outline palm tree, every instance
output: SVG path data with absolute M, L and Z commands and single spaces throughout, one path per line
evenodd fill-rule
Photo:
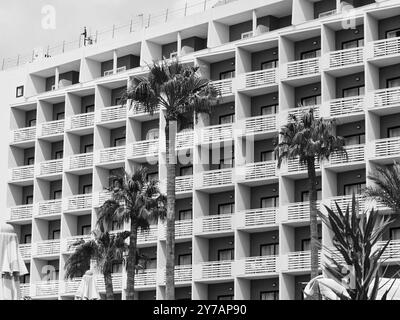
M 166 262 L 166 299 L 171 300 L 175 299 L 174 271 L 175 265 L 175 187 L 176 171 L 175 173 L 176 159 L 175 148 L 177 129 L 177 122 L 186 123 L 185 115 L 194 113 L 197 119 L 197 113 L 210 113 L 212 106 L 218 103 L 219 92 L 211 85 L 207 79 L 203 79 L 198 73 L 198 67 L 186 66 L 175 59 L 170 61 L 164 60 L 155 63 L 149 67 L 150 71 L 148 77 L 133 78 L 130 86 L 122 99 L 123 102 L 130 100 L 130 105 L 136 108 L 143 106 L 146 112 L 152 114 L 157 111 L 160 106 L 165 108 L 165 126 L 167 185 L 167 212 L 166 249 L 167 253 Z
M 87 241 L 81 240 L 76 243 L 77 247 L 73 254 L 67 259 L 65 266 L 65 278 L 70 279 L 81 276 L 89 269 L 92 260 L 96 261 L 96 268 L 103 274 L 106 292 L 106 300 L 114 300 L 114 294 L 112 280 L 112 268 L 113 264 L 122 260 L 126 247 L 125 240 L 129 237 L 129 232 L 124 232 L 116 234 L 111 234 L 107 232 L 103 233 L 97 230 L 93 232 L 96 238 Z
M 394 161 L 394 164 L 390 166 L 377 166 L 376 171 L 368 177 L 368 178 L 375 183 L 376 187 L 366 187 L 365 192 L 366 196 L 370 197 L 380 202 L 394 211 L 394 213 L 400 213 L 400 163 Z
M 116 175 L 113 179 L 116 183 L 111 189 L 111 200 L 107 200 L 99 210 L 98 215 L 98 225 L 101 231 L 107 231 L 111 230 L 112 222 L 116 222 L 119 224 L 126 222 L 130 223 L 128 254 L 126 266 L 127 274 L 127 287 L 126 300 L 134 300 L 135 270 L 137 263 L 137 237 L 139 228 L 143 231 L 149 229 L 151 223 L 165 218 L 166 213 L 165 204 L 165 196 L 161 194 L 158 185 L 158 181 L 154 180 L 147 181 L 147 168 L 141 167 L 130 176 L 125 170 L 120 175 Z
M 332 119 L 327 120 L 322 118 L 318 119 L 314 119 L 314 109 L 307 110 L 299 119 L 294 115 L 290 114 L 288 123 L 282 127 L 278 137 L 280 140 L 275 149 L 278 160 L 278 169 L 284 160 L 298 159 L 299 163 L 307 167 L 309 183 L 310 227 L 311 249 L 311 279 L 315 278 L 318 274 L 318 249 L 319 245 L 318 236 L 317 211 L 318 211 L 316 203 L 317 199 L 317 192 L 316 187 L 317 179 L 315 166 L 317 162 L 322 163 L 323 160 L 328 160 L 331 154 L 338 153 L 347 154 L 344 148 L 344 139 L 341 137 L 336 137 L 333 133 L 333 128 L 336 120 Z

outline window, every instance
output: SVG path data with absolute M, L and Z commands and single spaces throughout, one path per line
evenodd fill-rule
M 178 258 L 178 265 L 191 265 L 192 263 L 192 255 L 190 254 L 186 254 L 182 255 L 179 255 Z
M 57 190 L 53 192 L 53 200 L 61 199 L 62 197 L 62 192 L 61 190 Z
M 278 60 L 269 60 L 271 61 L 266 61 L 261 63 L 261 70 L 263 70 L 277 68 L 278 64 Z
M 277 243 L 272 243 L 270 244 L 266 244 L 260 245 L 260 256 L 266 256 L 277 255 L 279 252 L 279 244 Z
M 83 188 L 83 194 L 91 194 L 92 192 L 92 186 L 91 184 L 89 185 L 84 185 Z
M 20 279 L 21 283 L 25 284 L 29 284 L 30 282 L 30 274 L 27 274 L 20 277 Z M 29 272 L 29 269 L 28 270 Z
M 114 147 L 116 147 L 125 146 L 126 144 L 126 138 L 124 137 L 120 137 L 122 138 L 118 138 L 114 139 Z
M 191 220 L 192 218 L 192 209 L 188 209 L 186 210 L 180 210 L 179 213 L 179 220 Z
M 118 106 L 116 105 L 121 105 L 121 99 L 122 101 L 121 97 L 117 97 L 115 100 L 115 105 Z
M 233 300 L 234 296 L 232 295 L 219 295 L 217 298 L 217 300 Z
M 357 183 L 344 185 L 344 194 L 347 195 L 357 194 L 361 194 L 362 190 L 366 187 L 366 183 L 364 182 L 362 183 Z
M 85 153 L 89 153 L 93 152 L 93 144 L 87 144 L 89 145 L 85 145 L 84 148 Z
M 364 46 L 364 40 L 362 37 L 361 39 L 357 39 L 348 41 L 342 43 L 342 49 L 347 49 L 356 48 Z
M 28 126 L 31 127 L 35 127 L 37 122 L 37 120 L 35 119 L 31 119 L 30 121 L 29 119 Z
M 224 159 L 220 159 L 219 169 L 223 169 L 232 168 L 234 167 L 234 158 L 232 155 L 232 158 Z
M 24 244 L 30 244 L 32 241 L 32 235 L 30 234 L 26 234 L 24 237 Z
M 228 79 L 236 77 L 235 76 L 235 70 L 228 70 L 230 71 L 222 72 L 220 74 L 220 80 Z
M 58 114 L 57 112 L 56 119 L 57 120 L 61 120 L 65 119 L 65 112 L 59 112 Z
M 85 225 L 81 227 L 81 235 L 90 235 L 91 233 L 91 225 Z
M 26 197 L 26 202 L 25 200 L 26 203 L 24 204 L 28 205 L 33 204 L 33 195 L 30 195 Z
M 279 291 L 263 291 L 261 292 L 260 293 L 260 300 L 279 300 Z
M 310 251 L 311 247 L 311 239 L 309 238 L 307 239 L 303 239 L 301 243 L 301 250 L 304 251 Z M 318 241 L 320 241 L 323 239 L 320 237 L 318 237 Z
M 314 49 L 316 50 L 312 50 L 301 53 L 301 60 L 309 59 L 319 57 L 321 56 L 321 50 L 319 49 Z
M 398 127 L 392 127 L 387 129 L 388 135 L 389 138 L 394 137 L 399 137 L 400 135 L 400 126 L 396 126 Z
M 24 94 L 24 86 L 18 86 L 16 89 L 16 97 L 18 98 L 23 96 Z
M 351 145 L 360 144 L 364 144 L 365 142 L 365 134 L 358 134 L 354 135 L 344 136 L 345 145 Z
M 218 215 L 227 214 L 233 214 L 235 209 L 235 203 L 233 202 L 234 203 L 220 204 L 218 206 Z
M 113 263 L 112 268 L 112 273 L 122 273 L 122 263 Z
M 52 237 L 53 241 L 54 240 L 60 239 L 60 231 L 58 228 L 57 230 L 53 230 Z
M 343 98 L 357 96 L 364 95 L 365 91 L 365 87 L 363 86 L 359 86 L 357 87 L 347 88 L 342 91 Z
M 193 166 L 188 166 L 186 167 L 181 167 L 180 170 L 180 176 L 186 176 L 193 175 Z
M 235 114 L 234 113 L 232 114 L 224 115 L 219 117 L 219 124 L 227 124 L 232 123 L 234 122 L 234 118 Z
M 390 231 L 390 240 L 400 240 L 400 227 L 395 227 L 397 228 L 391 228 Z
M 34 157 L 30 157 L 28 158 L 27 159 L 27 165 L 34 165 L 34 162 L 35 158 Z
M 218 261 L 225 261 L 234 260 L 234 249 L 221 249 L 223 250 L 218 250 Z
M 62 159 L 63 157 L 63 151 L 59 151 L 55 152 L 55 159 Z
M 148 131 L 146 136 L 146 140 L 155 140 L 159 138 L 159 129 L 152 129 Z
M 304 106 L 313 106 L 321 104 L 321 95 L 314 95 L 316 96 L 311 96 L 302 98 L 301 101 L 301 105 Z
M 270 106 L 265 106 L 261 107 L 261 115 L 268 115 L 275 114 L 277 113 L 277 109 L 278 105 L 268 105 Z
M 279 206 L 279 196 L 270 196 L 272 197 L 267 197 L 261 198 L 261 208 L 275 208 Z
M 85 107 L 85 113 L 89 113 L 94 112 L 95 106 L 93 105 L 89 105 Z
M 157 259 L 155 258 L 150 258 L 147 262 L 146 266 L 148 270 L 149 269 L 157 269 Z
M 390 30 L 386 32 L 386 39 L 398 37 L 400 36 L 400 29 L 393 29 L 395 30 Z
M 399 87 L 400 85 L 400 77 L 396 77 L 398 78 L 387 79 L 387 88 Z
M 260 157 L 260 161 L 262 162 L 266 161 L 270 161 L 275 160 L 276 156 L 274 151 L 272 150 L 270 151 L 265 151 L 261 152 Z
M 151 173 L 147 174 L 147 180 L 148 182 L 154 180 L 158 180 L 158 172 L 154 172 L 156 173 Z
M 309 201 L 309 191 L 305 191 L 301 193 L 301 198 L 303 203 L 304 202 Z M 323 190 L 319 189 L 317 191 L 317 200 L 321 200 L 322 198 L 322 191 Z

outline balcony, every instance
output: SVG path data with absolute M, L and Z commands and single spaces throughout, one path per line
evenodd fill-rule
M 22 182 L 20 183 L 27 182 L 30 180 L 33 180 L 34 176 L 34 165 L 30 165 L 28 166 L 24 166 L 13 168 L 9 170 L 9 181 L 15 183 Z
M 177 194 L 190 193 L 193 191 L 193 175 L 188 175 L 190 176 L 184 176 L 176 177 L 176 192 Z
M 360 113 L 364 113 L 364 96 L 358 96 L 354 97 L 342 98 L 332 100 L 329 102 L 330 108 L 330 116 L 333 117 L 339 117 L 341 116 L 348 117 L 355 114 Z
M 193 274 L 194 280 L 203 281 L 210 281 L 229 280 L 233 277 L 232 273 L 233 261 L 216 261 L 212 262 L 206 262 L 199 264 L 193 266 Z
M 296 116 L 297 119 L 301 118 L 304 113 L 311 109 L 313 109 L 314 113 L 314 118 L 319 118 L 320 116 L 320 105 L 316 105 L 314 106 L 309 106 L 296 108 L 292 108 L 287 111 L 288 115 L 288 120 L 289 122 L 289 115 L 293 115 Z
M 270 207 L 272 208 L 267 208 L 251 209 L 236 213 L 236 218 L 238 229 L 245 229 L 258 230 L 276 228 L 278 221 L 278 208 Z
M 75 236 L 62 239 L 61 242 L 61 252 L 64 253 L 73 253 L 75 250 L 77 246 L 76 244 L 78 241 L 82 241 L 87 242 L 90 240 L 91 240 L 91 235 L 78 235 L 80 236 Z
M 156 287 L 157 277 L 157 269 L 146 269 L 141 271 L 140 271 L 136 274 L 135 279 L 135 288 L 139 289 L 142 288 Z
M 365 160 L 365 145 L 363 144 L 351 145 L 345 147 L 345 148 L 347 152 L 347 158 L 346 155 L 335 153 L 330 156 L 328 167 L 335 166 L 345 165 L 347 169 L 349 164 L 354 164 L 359 163 L 363 163 Z
M 31 295 L 30 284 L 20 284 L 21 296 L 22 297 L 30 297 Z
M 33 213 L 33 205 L 20 205 L 22 206 L 17 206 L 9 209 L 9 222 L 14 223 L 18 222 L 29 221 L 32 219 Z
M 290 79 L 293 78 L 308 76 L 315 76 L 319 74 L 320 72 L 320 58 L 312 58 L 310 59 L 309 59 L 294 61 L 287 63 L 285 68 L 286 74 L 284 74 L 284 78 Z
M 345 212 L 348 206 L 351 211 L 352 203 L 352 195 L 345 195 L 343 196 L 339 196 L 330 198 L 329 201 L 328 206 L 335 212 L 337 212 L 336 202 L 341 209 L 344 213 Z M 359 194 L 355 194 L 356 204 L 356 212 L 362 213 L 366 210 L 365 201 L 366 200 L 364 196 Z
M 56 175 L 62 174 L 63 170 L 63 159 L 56 159 L 58 160 L 53 160 L 42 162 L 37 167 L 37 173 L 36 171 L 37 176 L 41 176 L 41 177 L 45 176 Z
M 202 235 L 204 236 L 214 234 L 224 235 L 233 233 L 233 220 L 234 216 L 231 214 L 225 214 L 221 215 L 212 215 L 199 218 L 194 220 L 194 233 L 198 235 Z
M 354 48 L 335 51 L 328 54 L 329 63 L 328 67 L 329 69 L 345 67 L 350 67 L 350 66 L 358 64 L 362 64 L 364 60 L 364 47 L 357 47 L 359 48 Z
M 93 153 L 83 153 L 85 154 L 80 154 L 71 156 L 65 159 L 65 170 L 68 171 L 78 171 L 83 169 L 92 168 L 93 164 Z
M 73 196 L 66 198 L 64 204 L 63 202 L 64 207 L 64 211 L 86 211 L 91 210 L 92 204 L 92 194 L 82 194 L 84 195 L 79 195 Z
M 98 150 L 95 154 L 94 160 L 96 164 L 100 165 L 101 164 L 109 164 L 115 162 L 123 162 L 125 161 L 126 153 L 126 146 L 122 146 L 118 147 L 115 147 Z
M 12 131 L 10 144 L 14 144 L 33 142 L 36 138 L 36 127 L 29 127 L 27 128 L 18 129 L 13 131 Z
M 146 111 L 145 107 L 141 104 L 136 102 L 133 102 L 133 104 L 128 113 L 129 117 L 135 118 L 137 120 L 142 121 L 146 121 L 154 119 L 158 117 L 160 111 L 160 107 L 159 107 L 154 111 L 153 115 Z
M 31 259 L 32 246 L 29 242 L 29 244 L 19 244 L 19 250 L 23 259 L 24 260 L 26 261 Z
M 232 140 L 233 138 L 233 123 L 228 123 L 230 124 L 226 124 L 206 127 L 201 129 L 201 143 L 203 144 L 207 144 L 218 143 L 224 141 Z
M 192 278 L 192 265 L 179 265 L 175 266 L 175 284 L 178 286 L 186 284 L 191 284 Z M 166 279 L 165 269 L 163 270 L 162 271 L 162 285 L 165 285 Z
M 287 163 L 287 172 L 290 173 L 296 173 L 307 172 L 307 166 L 303 164 L 301 164 L 298 158 L 294 159 L 289 159 L 289 161 Z M 321 167 L 320 163 L 316 161 L 315 164 L 315 169 L 320 171 Z
M 137 236 L 137 244 L 140 245 L 148 245 L 156 243 L 158 239 L 158 225 L 151 225 L 149 229 L 147 230 L 139 230 Z
M 112 276 L 112 280 L 113 286 L 114 291 L 122 291 L 123 285 L 123 277 L 121 273 L 115 273 L 110 276 Z M 105 289 L 104 278 L 101 274 L 97 274 L 96 277 L 96 286 L 99 292 L 103 292 L 107 291 Z M 137 285 L 137 279 L 138 275 L 136 275 L 135 282 L 135 288 Z
M 381 259 L 383 263 L 388 263 L 400 260 L 400 240 L 391 240 L 386 248 L 385 252 L 382 254 Z M 376 247 L 380 248 L 386 245 L 387 241 L 381 241 L 377 243 Z
M 277 116 L 278 115 L 274 114 L 272 115 L 268 115 L 252 117 L 244 119 L 244 134 L 247 135 L 260 135 L 265 134 L 263 135 L 270 133 L 269 137 L 270 136 L 274 136 L 272 135 L 275 134 L 277 130 Z M 264 137 L 266 138 L 269 136 L 267 135 Z
M 175 222 L 175 236 L 176 240 L 180 240 L 188 238 L 191 238 L 193 234 L 193 220 L 178 220 L 176 221 Z M 166 225 L 164 222 L 159 230 L 161 231 L 160 238 L 160 240 L 164 240 L 165 242 L 166 236 Z
M 71 280 L 65 280 L 59 284 L 61 284 L 61 286 L 60 293 L 63 295 L 69 295 L 74 296 L 76 293 L 79 287 L 82 280 L 82 279 L 80 276 L 79 278 L 75 278 Z
M 277 264 L 278 256 L 261 256 L 257 257 L 250 257 L 240 260 L 236 261 L 237 269 L 239 276 L 248 277 L 264 277 L 269 275 L 272 276 L 276 276 L 277 270 Z
M 49 200 L 51 201 L 46 201 L 38 203 L 37 216 L 35 217 L 42 218 L 56 216 L 57 218 L 60 214 L 61 216 L 62 208 L 62 200 Z
M 239 75 L 237 79 L 238 83 L 238 89 L 251 93 L 257 94 L 261 92 L 261 90 L 265 90 L 265 87 L 270 86 L 277 86 L 277 69 L 267 69 L 265 70 L 255 71 Z
M 378 109 L 379 108 L 396 107 L 400 105 L 400 87 L 396 87 L 392 88 L 387 88 L 375 91 L 373 97 L 373 103 L 371 103 L 370 108 Z
M 119 105 L 118 106 L 114 106 L 103 108 L 97 111 L 96 114 L 95 119 L 96 123 L 101 124 L 103 124 L 111 122 L 126 121 L 127 115 L 127 109 L 126 105 L 123 106 Z
M 224 79 L 226 80 L 212 81 L 210 82 L 210 86 L 211 85 L 217 90 L 218 90 L 221 96 L 225 96 L 233 94 L 232 87 L 232 79 Z
M 60 240 L 47 240 L 45 241 L 37 242 L 32 245 L 33 256 L 37 258 L 40 257 L 54 257 L 59 256 L 60 252 Z
M 59 288 L 59 281 L 57 280 L 53 280 L 51 281 L 45 281 L 39 282 L 32 284 L 31 294 L 35 297 L 51 297 L 58 296 Z
M 274 161 L 259 162 L 245 165 L 244 167 L 239 167 L 236 171 L 236 175 L 240 183 L 241 182 L 246 183 L 246 182 L 251 183 L 254 185 L 261 184 L 265 184 L 267 181 L 267 179 L 277 180 L 276 172 L 277 162 L 273 160 Z
M 62 135 L 64 132 L 65 125 L 65 121 L 63 120 L 56 120 L 58 121 L 53 121 L 40 124 L 39 127 L 38 133 L 38 137 L 47 137 L 51 136 Z
M 291 203 L 287 205 L 287 216 L 284 222 L 287 223 L 300 223 L 302 224 L 306 223 L 304 222 L 309 223 L 310 219 L 310 206 L 308 201 L 305 202 Z M 317 209 L 319 209 L 321 204 L 321 201 L 317 201 L 316 204 Z
M 90 112 L 92 113 L 87 113 L 75 115 L 70 117 L 66 119 L 66 130 L 77 130 L 81 129 L 90 128 L 94 126 L 94 122 L 95 116 L 94 112 Z
M 369 46 L 369 54 L 368 58 L 372 59 L 375 58 L 379 58 L 396 55 L 400 53 L 400 37 L 395 37 L 397 38 L 392 38 L 388 39 L 378 40 L 368 44 Z
M 177 132 L 176 141 L 176 149 L 186 149 L 193 148 L 194 140 L 194 131 L 192 130 L 185 130 L 178 133 Z
M 226 187 L 233 184 L 233 169 L 229 168 L 228 169 L 214 170 L 210 171 L 202 172 L 200 176 L 200 188 L 209 188 L 213 189 L 219 187 Z
M 394 137 L 392 138 L 388 138 L 376 140 L 373 142 L 374 152 L 373 156 L 376 157 L 398 157 L 400 153 L 400 137 Z
M 158 158 L 159 148 L 159 139 L 156 139 L 152 140 L 147 140 L 135 142 L 132 144 L 128 145 L 127 150 L 128 158 L 145 161 L 148 158 Z
M 112 192 L 108 191 L 103 191 L 94 194 L 93 203 L 94 207 L 98 208 L 99 207 L 100 207 L 108 200 L 112 199 Z
M 297 252 L 291 252 L 284 256 L 284 257 L 286 261 L 287 265 L 286 264 L 287 271 L 296 273 L 309 272 L 311 269 L 311 251 L 301 251 Z M 319 251 L 319 267 L 321 264 L 321 254 Z

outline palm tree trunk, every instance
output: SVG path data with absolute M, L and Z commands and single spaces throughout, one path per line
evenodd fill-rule
M 129 240 L 128 256 L 127 271 L 127 285 L 126 300 L 134 300 L 135 298 L 135 267 L 137 263 L 136 259 L 137 247 L 137 234 L 138 228 L 136 222 L 131 222 L 131 232 Z
M 167 118 L 165 127 L 166 147 L 167 187 L 167 210 L 166 233 L 166 249 L 167 253 L 166 260 L 166 300 L 175 300 L 174 268 L 175 266 L 175 186 L 176 174 L 175 169 L 176 159 L 175 154 L 176 122 L 172 123 Z
M 311 279 L 317 277 L 319 273 L 318 252 L 319 254 L 318 237 L 317 209 L 317 193 L 316 184 L 317 182 L 315 168 L 315 159 L 313 158 L 308 160 L 307 165 L 308 163 L 309 186 L 309 190 L 310 198 L 309 196 L 310 214 L 310 232 L 311 244 L 310 242 L 311 250 Z M 318 299 L 318 292 L 313 297 L 314 301 Z
M 114 293 L 113 289 L 112 276 L 110 271 L 105 271 L 103 274 L 105 284 L 106 296 L 106 300 L 114 300 Z

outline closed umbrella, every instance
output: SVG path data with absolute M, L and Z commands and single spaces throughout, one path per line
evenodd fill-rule
M 97 289 L 96 284 L 96 280 L 94 275 L 92 271 L 88 270 L 82 278 L 81 282 L 75 295 L 75 300 L 100 300 L 100 296 Z
M 9 225 L 2 225 L 0 228 L 0 300 L 19 300 L 21 297 L 20 284 L 19 277 L 28 273 L 28 272 L 18 247 L 18 238 L 13 228 Z

